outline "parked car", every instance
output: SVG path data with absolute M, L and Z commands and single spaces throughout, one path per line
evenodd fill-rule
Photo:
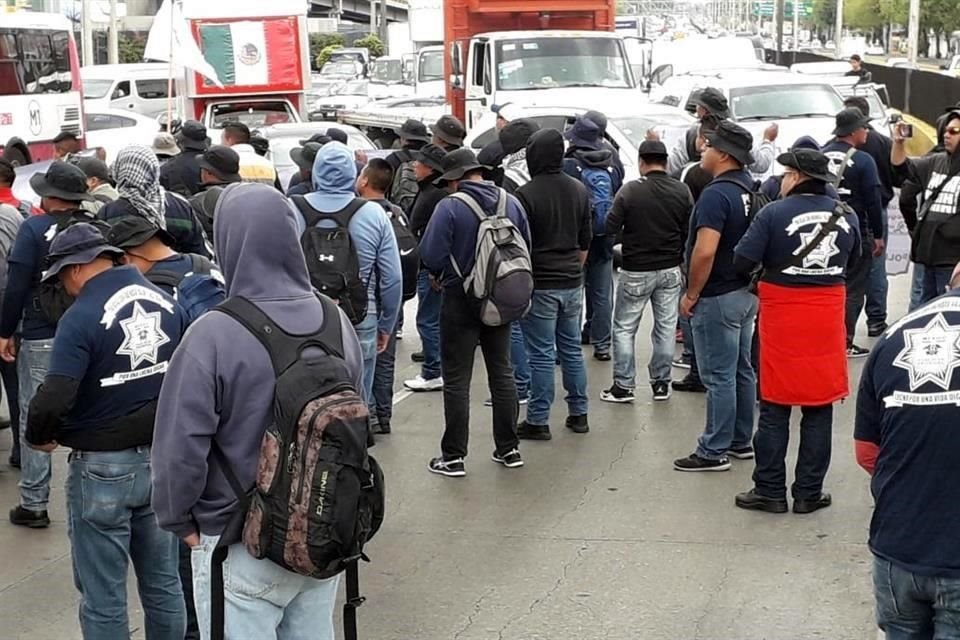
M 151 146 L 156 135 L 161 129 L 156 119 L 120 109 L 86 110 L 85 115 L 86 144 L 88 148 L 102 147 L 106 152 L 108 164 L 112 162 L 116 155 L 122 148 L 132 144 Z
M 170 68 L 167 63 L 145 63 L 141 64 L 116 64 L 85 66 L 80 69 L 83 88 L 84 106 L 86 110 L 119 109 L 135 112 L 146 116 L 155 117 L 167 110 Z M 176 83 L 172 84 L 176 96 Z
M 342 82 L 332 88 L 327 96 L 316 98 L 309 103 L 309 110 L 308 119 L 312 121 L 321 121 L 334 119 L 340 111 L 357 109 L 371 102 L 369 95 L 369 81 L 362 80 L 351 80 Z
M 328 128 L 334 127 L 342 130 L 347 134 L 349 147 L 355 151 L 362 151 L 370 157 L 376 155 L 377 148 L 361 131 L 352 126 L 331 122 L 313 122 L 309 123 L 297 123 L 277 124 L 260 129 L 260 134 L 270 142 L 270 147 L 267 156 L 273 163 L 277 171 L 281 183 L 285 188 L 289 183 L 290 179 L 299 169 L 290 156 L 290 151 L 300 146 L 300 141 L 319 133 L 325 133 Z

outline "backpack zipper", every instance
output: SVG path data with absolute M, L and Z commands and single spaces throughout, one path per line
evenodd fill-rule
M 325 403 L 314 410 L 311 414 L 301 453 L 300 477 L 295 498 L 296 503 L 299 503 L 302 497 L 306 474 L 303 471 L 305 467 L 309 450 L 308 443 L 313 433 L 318 415 L 322 412 L 336 406 L 357 402 L 357 398 L 341 398 L 337 400 Z

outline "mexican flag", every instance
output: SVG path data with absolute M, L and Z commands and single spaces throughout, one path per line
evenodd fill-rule
M 298 31 L 295 19 L 282 18 L 256 21 L 242 21 L 222 24 L 216 23 L 200 24 L 199 29 L 202 51 L 205 58 L 216 70 L 220 80 L 225 86 L 256 87 L 279 85 L 290 85 L 299 86 L 302 82 L 301 76 Z

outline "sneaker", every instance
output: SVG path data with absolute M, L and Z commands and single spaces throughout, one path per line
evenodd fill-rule
M 448 477 L 463 477 L 466 475 L 465 471 L 464 458 L 459 458 L 446 460 L 442 457 L 438 457 L 430 460 L 428 464 L 428 468 L 430 472 Z
M 687 457 L 675 460 L 673 464 L 674 469 L 678 471 L 689 472 L 718 472 L 730 470 L 731 466 L 729 459 L 725 456 L 717 460 L 712 460 L 701 457 L 695 453 Z
M 422 351 L 418 351 L 411 354 L 411 360 L 415 363 L 421 363 L 425 362 L 425 356 Z
M 21 506 L 18 506 L 10 510 L 9 515 L 10 522 L 15 525 L 31 528 L 45 528 L 50 525 L 50 521 L 47 511 L 30 511 Z
M 747 510 L 754 510 L 777 514 L 788 512 L 788 505 L 786 499 L 780 499 L 772 498 L 758 494 L 755 489 L 751 489 L 750 491 L 738 494 L 735 498 L 735 505 L 739 508 Z
M 831 494 L 825 493 L 821 493 L 819 497 L 808 499 L 794 499 L 793 512 L 797 514 L 808 514 L 827 507 L 831 506 L 832 502 Z
M 529 394 L 526 395 L 518 397 L 518 404 L 522 406 L 529 404 Z M 492 398 L 488 397 L 484 402 L 484 406 L 489 407 L 493 407 L 493 402 Z
M 633 402 L 635 398 L 633 390 L 624 389 L 615 383 L 609 389 L 601 391 L 600 398 L 603 401 L 614 403 L 628 403 Z
M 870 324 L 868 322 L 868 337 L 874 338 L 879 337 L 885 333 L 889 326 L 884 322 L 880 322 L 882 323 Z
M 565 422 L 565 426 L 573 432 L 579 434 L 584 434 L 589 432 L 589 426 L 587 418 L 587 415 L 579 415 L 577 416 L 568 416 Z
M 374 430 L 374 434 L 391 434 L 391 421 L 383 418 L 380 418 Z
M 741 460 L 747 460 L 754 459 L 755 453 L 752 446 L 747 446 L 743 447 L 740 447 L 728 449 L 727 454 L 729 457 Z
M 654 401 L 665 401 L 670 399 L 671 395 L 670 384 L 667 382 L 652 382 L 653 398 Z
M 415 378 L 404 381 L 404 386 L 411 391 L 420 392 L 438 391 L 443 389 L 443 379 L 439 376 L 435 378 L 426 379 L 421 375 L 417 375 Z
M 548 441 L 552 439 L 549 425 L 533 425 L 524 420 L 518 425 L 517 432 L 518 439 L 531 440 Z
M 608 352 L 594 352 L 593 357 L 595 360 L 605 362 L 611 360 L 611 354 Z
M 690 375 L 681 380 L 672 382 L 672 387 L 674 391 L 682 392 L 705 393 L 706 389 L 701 380 Z
M 500 464 L 508 468 L 518 468 L 523 466 L 524 464 L 519 451 L 516 447 L 501 455 L 496 452 L 492 454 L 491 458 L 493 462 Z
M 855 344 L 853 344 L 847 348 L 847 356 L 850 358 L 863 358 L 869 356 L 870 350 L 866 349 Z
M 683 355 L 676 357 L 672 360 L 672 366 L 676 368 L 685 369 L 690 370 L 691 366 L 690 360 L 688 356 Z

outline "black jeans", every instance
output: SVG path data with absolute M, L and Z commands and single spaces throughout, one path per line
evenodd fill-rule
M 790 418 L 792 407 L 761 401 L 757 431 L 754 436 L 755 466 L 753 477 L 757 493 L 772 498 L 786 498 L 786 459 L 790 430 Z M 812 499 L 820 496 L 824 479 L 830 464 L 832 447 L 832 427 L 833 405 L 800 408 L 802 413 L 799 452 L 795 473 L 795 480 L 791 492 L 794 499 Z
M 377 354 L 372 392 L 373 398 L 373 407 L 379 423 L 383 425 L 390 425 L 392 414 L 397 341 L 396 334 L 403 323 L 403 312 L 401 307 L 396 329 L 391 333 L 387 348 L 384 352 Z
M 0 358 L 0 376 L 5 394 L 10 416 L 11 432 L 13 440 L 13 447 L 11 451 L 11 456 L 15 458 L 19 457 L 19 449 L 20 445 L 19 436 L 20 419 L 19 396 L 19 385 L 16 361 L 9 363 Z
M 518 445 L 517 431 L 518 399 L 510 358 L 511 326 L 491 327 L 481 324 L 477 302 L 467 297 L 459 286 L 444 288 L 440 314 L 441 340 L 441 365 L 444 381 L 443 394 L 445 421 L 445 429 L 441 444 L 442 453 L 445 459 L 466 457 L 469 436 L 470 392 L 476 349 L 479 341 L 487 373 L 489 388 L 493 403 L 493 434 L 497 453 L 506 453 Z
M 853 267 L 848 271 L 846 279 L 846 313 L 845 320 L 847 335 L 847 347 L 851 346 L 854 341 L 858 321 L 864 307 L 866 294 L 869 283 L 869 277 L 873 261 L 872 252 L 872 240 L 869 240 L 869 248 L 865 243 L 863 254 Z

